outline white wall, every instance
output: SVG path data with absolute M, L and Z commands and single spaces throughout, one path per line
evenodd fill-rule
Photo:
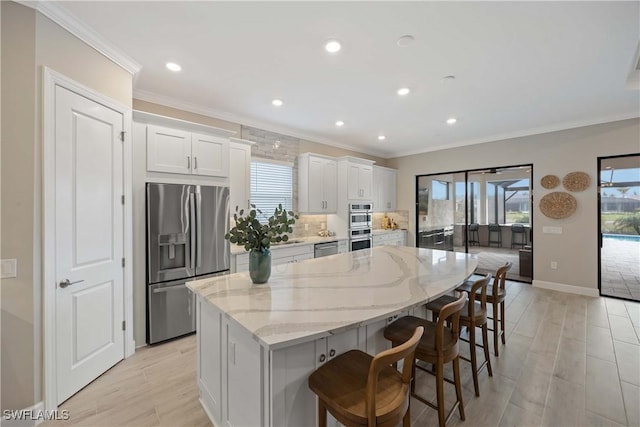
M 415 210 L 415 176 L 420 174 L 441 173 L 460 170 L 496 167 L 533 163 L 533 174 L 534 277 L 536 281 L 554 282 L 593 289 L 597 289 L 598 278 L 597 273 L 598 245 L 597 232 L 597 157 L 640 152 L 640 119 L 628 120 L 488 143 L 390 159 L 387 166 L 398 168 L 398 209 Z M 577 212 L 569 218 L 562 220 L 553 220 L 542 215 L 538 207 L 539 198 L 550 191 L 542 188 L 539 183 L 543 175 L 552 174 L 562 177 L 571 171 L 584 171 L 591 176 L 592 184 L 585 192 L 573 193 L 578 202 Z M 542 226 L 560 226 L 564 230 L 562 235 L 542 234 Z M 410 214 L 409 242 L 415 242 L 415 216 Z M 558 262 L 558 269 L 553 271 L 550 267 L 551 260 Z

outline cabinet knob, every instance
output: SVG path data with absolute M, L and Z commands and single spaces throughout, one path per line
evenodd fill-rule
M 334 357 L 336 355 L 336 351 L 335 349 L 331 349 L 329 355 L 329 357 Z
M 319 358 L 319 362 L 322 363 L 324 363 L 326 360 L 326 356 L 325 354 L 321 354 Z

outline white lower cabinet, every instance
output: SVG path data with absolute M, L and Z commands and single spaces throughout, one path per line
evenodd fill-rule
M 406 230 L 398 230 L 396 231 L 392 231 L 381 234 L 374 234 L 372 243 L 374 247 L 379 246 L 406 246 Z

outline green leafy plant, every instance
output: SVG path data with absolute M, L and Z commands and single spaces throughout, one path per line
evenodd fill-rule
M 614 223 L 616 231 L 624 232 L 626 230 L 633 229 L 636 234 L 640 234 L 640 210 L 636 210 L 633 214 L 624 215 L 616 219 Z
M 229 240 L 233 244 L 244 247 L 246 251 L 253 250 L 263 251 L 269 248 L 272 243 L 288 242 L 288 234 L 293 232 L 292 226 L 299 217 L 299 216 L 292 211 L 286 211 L 280 203 L 276 209 L 273 215 L 267 219 L 266 223 L 261 223 L 259 217 L 265 217 L 261 210 L 257 209 L 254 204 L 250 204 L 252 209 L 245 214 L 244 208 L 238 211 L 238 206 L 234 215 L 235 226 L 225 235 L 225 239 Z

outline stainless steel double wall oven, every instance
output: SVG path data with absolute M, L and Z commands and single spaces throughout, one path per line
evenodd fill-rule
M 372 247 L 372 203 L 368 202 L 362 202 L 358 203 L 349 203 L 349 250 L 352 251 L 364 249 L 368 249 Z

